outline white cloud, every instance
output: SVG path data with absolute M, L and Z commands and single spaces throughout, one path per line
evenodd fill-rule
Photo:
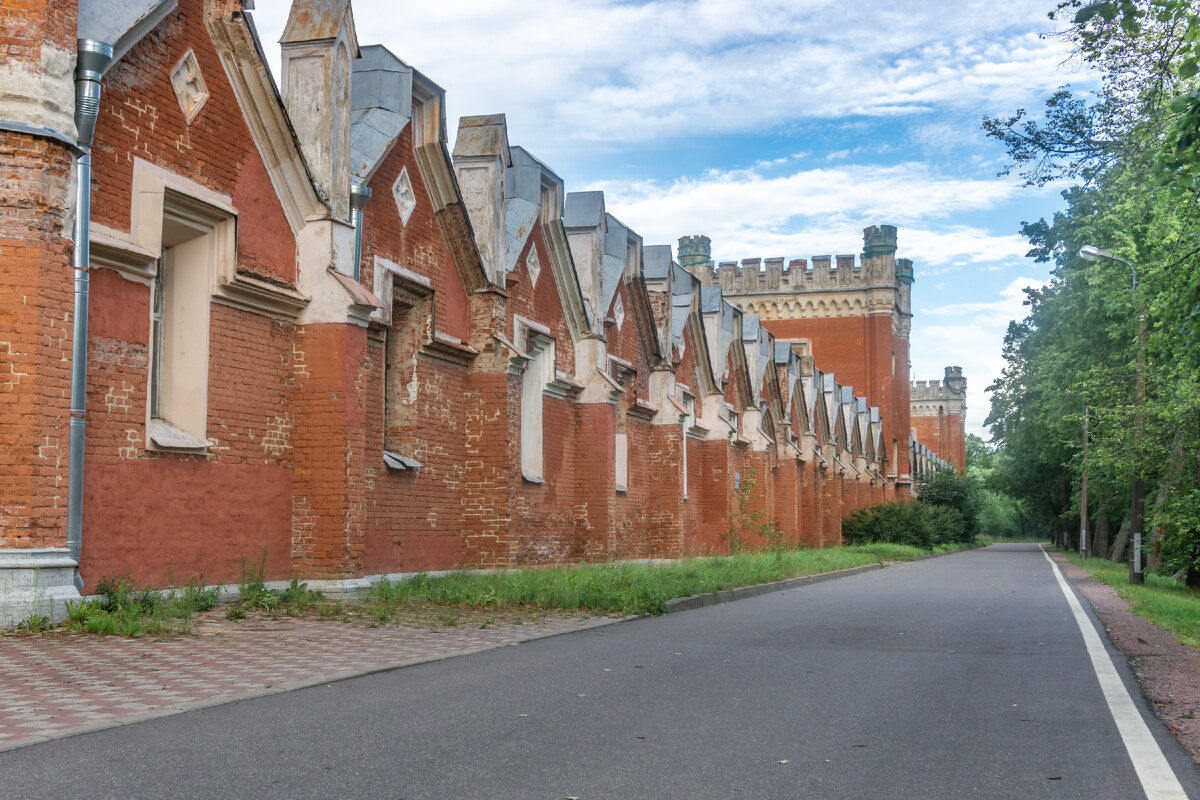
M 982 425 L 990 410 L 990 398 L 985 389 L 1000 375 L 1005 364 L 1002 354 L 1003 339 L 1010 321 L 1023 319 L 1027 312 L 1024 288 L 1045 286 L 1046 280 L 1024 276 L 1012 280 L 994 301 L 957 303 L 927 308 L 915 308 L 911 342 L 912 375 L 914 379 L 941 379 L 945 365 L 961 366 L 968 381 L 967 398 L 967 431 L 987 439 L 989 435 Z
M 538 152 L 555 153 L 564 141 L 637 141 L 707 132 L 756 131 L 791 122 L 852 116 L 889 117 L 937 108 L 1006 108 L 1043 95 L 1063 81 L 1055 71 L 1068 54 L 1062 41 L 1037 37 L 1047 26 L 1043 0 L 1017 0 L 998 13 L 993 3 L 975 0 L 944 4 L 902 0 L 884 5 L 823 0 L 658 0 L 644 3 L 598 0 L 546 3 L 535 0 L 465 0 L 453 3 L 407 4 L 401 14 L 385 0 L 358 0 L 354 7 L 361 43 L 382 43 L 447 89 L 452 131 L 459 115 L 507 112 L 515 140 Z M 254 15 L 274 69 L 278 65 L 277 44 L 289 2 L 261 2 Z
M 864 226 L 883 222 L 900 226 L 902 254 L 923 265 L 942 267 L 965 263 L 981 264 L 1022 258 L 1029 245 L 1017 235 L 998 235 L 977 227 L 949 222 L 955 215 L 990 209 L 1013 199 L 1022 190 L 1016 180 L 958 178 L 941 175 L 919 162 L 884 166 L 847 165 L 794 171 L 783 175 L 765 175 L 757 168 L 723 171 L 711 170 L 701 177 L 680 179 L 666 185 L 647 180 L 635 183 L 599 183 L 587 188 L 605 190 L 608 209 L 641 234 L 648 243 L 674 243 L 680 235 L 703 233 L 711 237 L 716 259 L 846 253 L 860 250 Z

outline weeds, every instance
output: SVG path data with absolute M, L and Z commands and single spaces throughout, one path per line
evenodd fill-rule
M 730 514 L 728 526 L 722 536 L 731 553 L 735 555 L 744 552 L 755 538 L 761 540 L 767 549 L 773 552 L 782 552 L 788 548 L 784 532 L 775 526 L 774 522 L 766 517 L 766 510 L 762 508 L 750 510 L 750 506 L 754 503 L 758 481 L 756 471 L 752 468 L 748 468 L 744 475 L 740 477 L 731 493 L 736 509 Z
M 52 622 L 50 618 L 44 615 L 33 613 L 28 618 L 18 623 L 16 627 L 18 631 L 31 633 L 34 632 L 41 632 L 52 628 Z
M 99 634 L 137 637 L 178 635 L 190 632 L 193 614 L 213 608 L 219 598 L 218 589 L 204 586 L 202 578 L 196 576 L 183 589 L 162 593 L 150 590 L 135 590 L 127 576 L 108 576 L 97 583 L 97 597 L 69 605 L 64 627 L 69 630 L 75 630 Z

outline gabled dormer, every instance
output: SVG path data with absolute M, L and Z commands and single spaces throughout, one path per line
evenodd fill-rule
M 350 163 L 351 179 L 354 184 L 365 185 L 370 179 L 410 122 L 413 114 L 413 69 L 382 45 L 367 45 L 360 48 L 360 57 L 352 64 L 350 134 Z M 402 216 L 407 211 L 411 214 L 411 206 L 405 207 L 404 203 L 415 203 L 415 199 L 398 198 Z

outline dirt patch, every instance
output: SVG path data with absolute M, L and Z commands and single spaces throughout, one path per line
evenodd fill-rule
M 1145 695 L 1149 699 L 1156 714 L 1176 737 L 1196 762 L 1200 764 L 1200 650 L 1179 643 L 1171 633 L 1155 626 L 1146 619 L 1131 612 L 1129 603 L 1118 595 L 1113 588 L 1094 579 L 1080 568 L 1056 554 L 1050 554 L 1064 574 L 1090 603 L 1097 616 L 1104 625 L 1113 644 L 1127 656 Z

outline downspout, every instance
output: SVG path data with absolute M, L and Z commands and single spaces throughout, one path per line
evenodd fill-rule
M 77 43 L 78 51 L 75 77 L 75 122 L 78 132 L 78 153 L 75 160 L 76 174 L 76 209 L 72 266 L 75 273 L 75 287 L 72 347 L 72 367 L 70 397 L 67 526 L 67 544 L 70 556 L 76 563 L 74 582 L 77 589 L 82 590 L 83 582 L 78 569 L 82 540 L 82 502 L 85 432 L 90 238 L 91 149 L 99 107 L 101 77 L 112 61 L 113 49 L 110 44 L 81 38 Z
M 350 205 L 355 234 L 353 277 L 356 282 L 360 279 L 364 209 L 372 194 L 372 189 L 358 184 L 352 184 L 350 190 Z

